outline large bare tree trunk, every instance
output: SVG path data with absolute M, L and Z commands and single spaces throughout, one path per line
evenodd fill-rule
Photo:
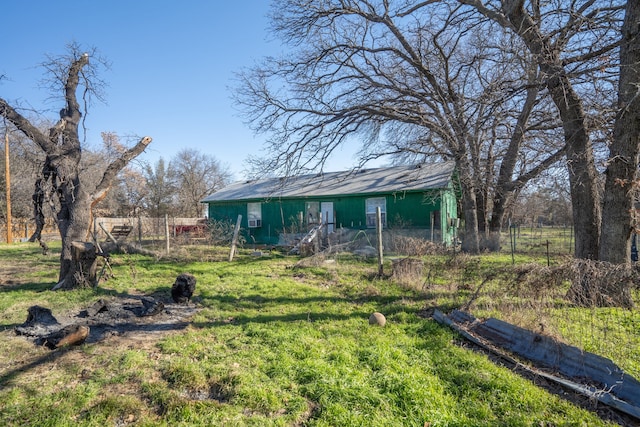
M 575 257 L 583 259 L 596 259 L 599 253 L 600 223 L 600 202 L 597 187 L 597 176 L 592 145 L 587 132 L 582 102 L 565 73 L 559 53 L 550 44 L 549 38 L 543 36 L 536 22 L 526 13 L 522 0 L 503 1 L 503 10 L 513 27 L 521 37 L 529 49 L 538 59 L 539 66 L 551 97 L 559 112 L 563 124 L 572 203 L 575 234 Z
M 597 259 L 599 251 L 600 225 L 600 200 L 597 187 L 597 175 L 592 145 L 586 130 L 585 116 L 580 99 L 572 87 L 566 76 L 559 75 L 560 71 L 556 69 L 554 76 L 549 79 L 548 86 L 553 100 L 559 110 L 563 123 L 566 145 L 566 153 L 571 195 L 573 220 L 575 232 L 575 257 L 582 259 Z
M 467 253 L 476 254 L 480 252 L 480 236 L 478 223 L 476 201 L 474 192 L 469 190 L 462 186 L 462 210 L 465 223 L 464 226 L 464 233 L 461 237 L 462 243 L 461 247 L 462 251 Z
M 86 240 L 90 227 L 92 206 L 105 196 L 118 173 L 132 159 L 141 153 L 151 141 L 151 137 L 144 137 L 135 146 L 124 152 L 108 166 L 95 189 L 88 191 L 80 180 L 79 167 L 82 151 L 78 131 L 79 124 L 82 116 L 76 94 L 80 81 L 81 70 L 89 64 L 89 55 L 83 54 L 75 57 L 68 66 L 64 89 L 65 107 L 60 112 L 60 118 L 56 124 L 50 128 L 48 134 L 43 133 L 4 100 L 0 98 L 0 114 L 40 147 L 46 155 L 42 178 L 38 180 L 33 198 L 37 221 L 43 222 L 43 203 L 49 203 L 53 206 L 57 206 L 56 219 L 62 243 L 59 280 L 53 289 L 69 289 L 86 285 L 87 280 L 75 273 L 86 268 L 78 257 L 74 258 L 74 242 Z M 41 227 L 32 236 L 32 240 L 40 240 Z M 57 64 L 61 67 L 65 64 Z
M 461 182 L 462 204 L 462 210 L 464 221 L 464 232 L 460 235 L 462 242 L 461 247 L 462 251 L 467 253 L 476 254 L 480 252 L 480 240 L 479 227 L 477 213 L 477 206 L 475 186 L 473 184 L 473 179 L 471 175 L 468 161 L 465 156 L 463 147 L 457 154 L 456 165 L 459 171 L 459 178 Z
M 53 289 L 70 289 L 78 287 L 86 287 L 87 281 L 81 276 L 76 275 L 76 271 L 82 271 L 83 267 L 79 262 L 79 258 L 74 255 L 78 250 L 74 243 L 85 241 L 90 225 L 90 204 L 87 196 L 82 189 L 81 184 L 78 179 L 78 184 L 79 188 L 75 195 L 78 198 L 76 202 L 60 209 L 57 214 L 58 226 L 62 241 L 61 258 L 61 263 L 58 283 Z
M 638 25 L 640 18 L 640 4 L 636 1 L 628 1 L 626 7 L 626 14 L 622 29 L 622 42 L 620 50 L 620 75 L 618 95 L 618 112 L 614 128 L 614 139 L 610 147 L 610 153 L 607 167 L 602 218 L 602 232 L 599 259 L 615 264 L 626 264 L 631 263 L 630 242 L 634 224 L 633 194 L 638 190 L 636 181 L 639 153 L 640 131 L 640 53 L 640 37 Z
M 53 290 L 62 289 L 70 289 L 78 287 L 93 287 L 97 286 L 97 250 L 93 243 L 77 241 L 72 241 L 68 246 L 71 259 L 66 264 L 65 276 L 58 283 Z
M 513 177 L 521 147 L 525 137 L 526 129 L 529 118 L 537 100 L 539 91 L 538 87 L 535 83 L 538 77 L 537 68 L 531 65 L 528 74 L 528 78 L 530 85 L 527 90 L 525 100 L 520 111 L 515 127 L 511 135 L 510 140 L 501 162 L 494 192 L 492 214 L 489 223 L 489 244 L 493 246 L 496 251 L 500 249 L 500 235 L 507 206 L 514 194 L 524 183 L 522 179 L 514 183 Z

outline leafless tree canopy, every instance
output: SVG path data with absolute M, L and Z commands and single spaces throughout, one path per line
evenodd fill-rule
M 183 149 L 169 162 L 169 175 L 174 184 L 176 202 L 180 216 L 195 217 L 202 217 L 203 207 L 201 200 L 219 190 L 229 183 L 231 176 L 229 170 L 213 157 L 193 149 Z
M 340 144 L 360 142 L 360 163 L 386 155 L 398 161 L 419 161 L 429 158 L 448 158 L 456 161 L 460 177 L 467 249 L 474 252 L 491 244 L 491 233 L 499 230 L 509 205 L 529 181 L 562 159 L 566 159 L 576 230 L 576 256 L 587 258 L 598 257 L 600 219 L 599 160 L 606 160 L 616 111 L 615 102 L 620 62 L 618 52 L 625 1 L 544 2 L 519 0 L 496 1 L 464 0 L 449 2 L 434 0 L 422 2 L 371 0 L 329 0 L 318 2 L 287 0 L 276 3 L 271 16 L 272 32 L 292 49 L 283 56 L 266 58 L 263 63 L 241 74 L 236 97 L 255 131 L 269 135 L 265 158 L 254 159 L 256 168 L 291 175 L 321 167 Z
M 142 211 L 153 217 L 161 217 L 165 214 L 182 217 L 202 217 L 204 207 L 201 202 L 205 197 L 219 190 L 231 181 L 231 174 L 229 169 L 212 156 L 202 153 L 195 149 L 185 148 L 172 157 L 167 164 L 164 158 L 159 158 L 154 164 L 144 164 L 141 173 L 145 182 L 145 190 L 141 202 Z
M 624 2 L 605 1 L 601 2 L 588 1 L 566 4 L 560 1 L 547 3 L 535 1 L 516 0 L 483 2 L 479 0 L 461 0 L 461 2 L 519 37 L 532 55 L 540 71 L 545 85 L 562 121 L 569 177 L 574 214 L 573 220 L 576 231 L 576 256 L 580 258 L 597 258 L 599 254 L 600 232 L 600 196 L 598 190 L 598 179 L 594 156 L 593 138 L 586 108 L 585 83 L 602 77 L 604 82 L 614 72 L 617 62 L 611 59 L 619 42 L 620 25 L 624 8 Z M 592 91 L 588 95 L 596 99 L 596 93 Z

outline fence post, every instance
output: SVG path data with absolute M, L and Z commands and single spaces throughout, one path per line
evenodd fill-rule
M 165 231 L 166 247 L 166 251 L 168 255 L 170 252 L 170 238 L 169 227 L 168 214 L 165 214 L 164 223 L 165 221 Z
M 6 198 L 6 223 L 7 227 L 6 236 L 6 240 L 7 244 L 13 243 L 12 228 L 11 198 L 11 190 L 10 192 L 11 184 L 10 163 L 9 140 L 9 134 L 5 125 L 5 166 Z
M 376 226 L 377 238 L 378 266 L 378 275 L 381 276 L 383 275 L 383 256 L 382 233 L 382 222 L 381 209 L 379 205 L 376 209 Z
M 229 257 L 229 261 L 230 263 L 233 259 L 235 252 L 238 239 L 238 236 L 241 224 L 242 219 L 242 215 L 240 214 L 239 213 L 237 220 L 234 230 L 231 246 Z
M 431 212 L 430 217 L 430 228 L 431 226 L 430 234 L 431 232 L 430 239 L 432 243 L 434 240 L 434 234 L 435 216 L 435 212 Z M 454 244 L 455 246 L 455 243 Z
M 550 252 L 549 247 L 550 243 L 548 239 L 546 241 L 546 250 L 547 262 L 547 266 L 550 266 Z
M 514 253 L 516 249 L 516 225 L 514 224 L 515 225 L 510 225 L 509 229 L 510 231 L 509 236 L 510 234 L 510 244 L 511 250 L 512 264 L 516 264 L 515 263 Z

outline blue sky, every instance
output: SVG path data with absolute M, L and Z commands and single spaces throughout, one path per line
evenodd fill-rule
M 267 33 L 269 0 L 242 0 L 238 1 L 200 0 L 169 1 L 165 0 L 126 0 L 92 1 L 68 0 L 62 3 L 48 0 L 4 1 L 0 7 L 4 40 L 0 47 L 0 73 L 8 78 L 0 83 L 0 96 L 11 103 L 17 99 L 38 109 L 48 109 L 47 117 L 54 121 L 61 106 L 60 98 L 48 102 L 49 91 L 37 88 L 44 71 L 37 66 L 49 55 L 65 54 L 65 46 L 74 41 L 85 47 L 96 47 L 111 63 L 111 69 L 100 76 L 110 85 L 106 90 L 107 105 L 94 104 L 87 119 L 87 144 L 96 148 L 101 141 L 100 132 L 113 131 L 123 137 L 128 135 L 151 136 L 154 140 L 140 159 L 154 162 L 161 156 L 167 161 L 182 148 L 193 148 L 213 156 L 232 170 L 236 179 L 242 179 L 246 157 L 250 154 L 260 154 L 265 136 L 254 136 L 239 116 L 230 97 L 235 72 L 252 65 L 266 55 L 277 55 L 283 48 Z M 346 149 L 327 165 L 326 170 L 347 169 L 354 163 L 353 155 Z

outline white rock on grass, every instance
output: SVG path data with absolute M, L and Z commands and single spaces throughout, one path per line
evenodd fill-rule
M 371 325 L 375 325 L 383 327 L 386 323 L 386 319 L 384 315 L 378 312 L 374 312 L 369 318 L 369 324 Z

